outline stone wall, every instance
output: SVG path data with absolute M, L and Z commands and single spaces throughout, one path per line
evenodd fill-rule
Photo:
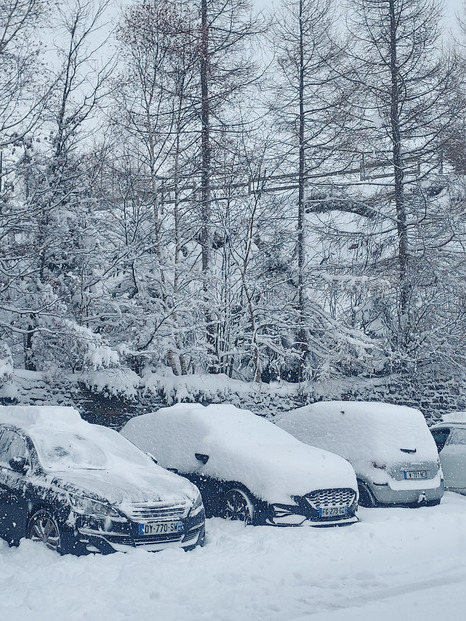
M 462 383 L 452 378 L 428 377 L 411 378 L 393 376 L 389 378 L 363 379 L 355 378 L 323 385 L 278 383 L 274 384 L 246 384 L 237 382 L 218 392 L 207 390 L 204 395 L 198 392 L 193 399 L 185 394 L 182 401 L 199 401 L 205 404 L 228 402 L 240 407 L 247 408 L 260 415 L 273 418 L 278 413 L 320 400 L 342 399 L 347 400 L 381 401 L 418 408 L 423 412 L 428 422 L 433 423 L 448 411 L 466 411 L 466 382 Z M 16 391 L 12 397 L 2 399 L 3 403 L 70 405 L 76 407 L 87 421 L 119 429 L 130 417 L 168 405 L 163 395 L 157 391 L 148 392 L 141 389 L 136 396 L 129 398 L 110 396 L 92 390 L 82 383 L 69 379 L 58 381 L 49 381 L 40 375 L 24 374 L 16 377 Z

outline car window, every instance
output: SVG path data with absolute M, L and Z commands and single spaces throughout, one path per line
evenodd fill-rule
M 25 458 L 29 463 L 29 452 L 24 439 L 14 432 L 7 429 L 3 429 L 0 438 L 0 465 L 3 466 L 9 467 L 9 461 L 14 457 Z
M 466 445 L 466 429 L 460 428 L 452 428 L 450 436 L 448 440 L 448 445 Z
M 448 438 L 450 431 L 450 429 L 446 428 L 441 428 L 443 429 L 439 429 L 431 430 L 432 434 L 437 446 L 438 451 L 440 452 L 443 448 Z
M 0 428 L 0 455 L 3 451 L 3 448 L 4 444 L 7 440 L 5 439 L 4 432 L 5 430 Z
M 85 437 L 83 435 L 65 430 L 57 429 L 52 433 L 42 434 L 36 431 L 31 434 L 34 443 L 41 463 L 47 470 L 51 470 L 58 471 L 70 469 L 104 469 L 107 464 L 107 458 L 104 452 L 93 438 Z

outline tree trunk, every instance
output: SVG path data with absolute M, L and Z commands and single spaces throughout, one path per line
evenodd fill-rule
M 303 372 L 308 350 L 305 313 L 304 273 L 305 255 L 305 229 L 304 225 L 305 211 L 305 104 L 304 97 L 305 86 L 304 82 L 305 70 L 304 47 L 303 16 L 303 0 L 300 0 L 299 11 L 299 131 L 298 139 L 299 143 L 298 182 L 298 220 L 297 243 L 298 267 L 298 313 L 299 317 L 298 344 L 300 352 L 299 381 L 303 380 Z
M 201 228 L 200 235 L 204 301 L 205 309 L 206 335 L 208 353 L 211 357 L 215 350 L 215 342 L 214 329 L 209 304 L 209 290 L 210 286 L 209 279 L 210 272 L 211 238 L 210 226 L 211 214 L 211 155 L 210 130 L 209 70 L 209 34 L 207 0 L 201 0 L 201 55 L 200 64 L 201 96 Z
M 404 175 L 402 155 L 402 145 L 400 125 L 400 80 L 397 53 L 397 20 L 395 12 L 395 0 L 390 0 L 389 4 L 390 26 L 390 63 L 391 85 L 391 108 L 390 112 L 394 182 L 394 188 L 398 241 L 399 285 L 398 317 L 399 341 L 400 347 L 405 348 L 409 340 L 409 294 L 408 255 L 409 257 L 408 242 L 407 217 L 404 193 Z

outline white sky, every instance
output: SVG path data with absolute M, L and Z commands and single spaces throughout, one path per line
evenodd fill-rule
M 464 4 L 463 0 L 443 0 L 446 27 L 455 30 L 456 16 L 462 12 L 462 8 Z M 258 9 L 267 9 L 273 6 L 279 7 L 283 0 L 253 0 L 254 6 Z M 442 0 L 437 1 L 442 2 Z

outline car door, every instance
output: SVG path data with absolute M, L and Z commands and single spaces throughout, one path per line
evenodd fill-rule
M 31 460 L 25 439 L 16 432 L 10 429 L 5 428 L 1 431 L 0 442 L 0 535 L 7 540 L 16 542 L 25 535 L 28 506 L 28 500 L 27 496 L 30 486 L 28 482 L 28 473 L 18 472 L 11 467 L 10 461 L 13 457 L 24 458 L 27 467 L 31 467 Z
M 461 491 L 466 493 L 466 428 L 460 428 L 452 427 L 442 449 L 439 452 L 442 468 L 444 475 L 446 488 Z
M 0 468 L 0 536 L 3 537 L 3 524 L 6 518 L 7 507 L 8 505 L 9 491 L 6 485 L 3 474 L 3 470 L 4 469 Z M 4 436 L 4 429 L 0 429 L 0 456 L 3 452 L 4 448 L 4 444 L 7 440 Z

